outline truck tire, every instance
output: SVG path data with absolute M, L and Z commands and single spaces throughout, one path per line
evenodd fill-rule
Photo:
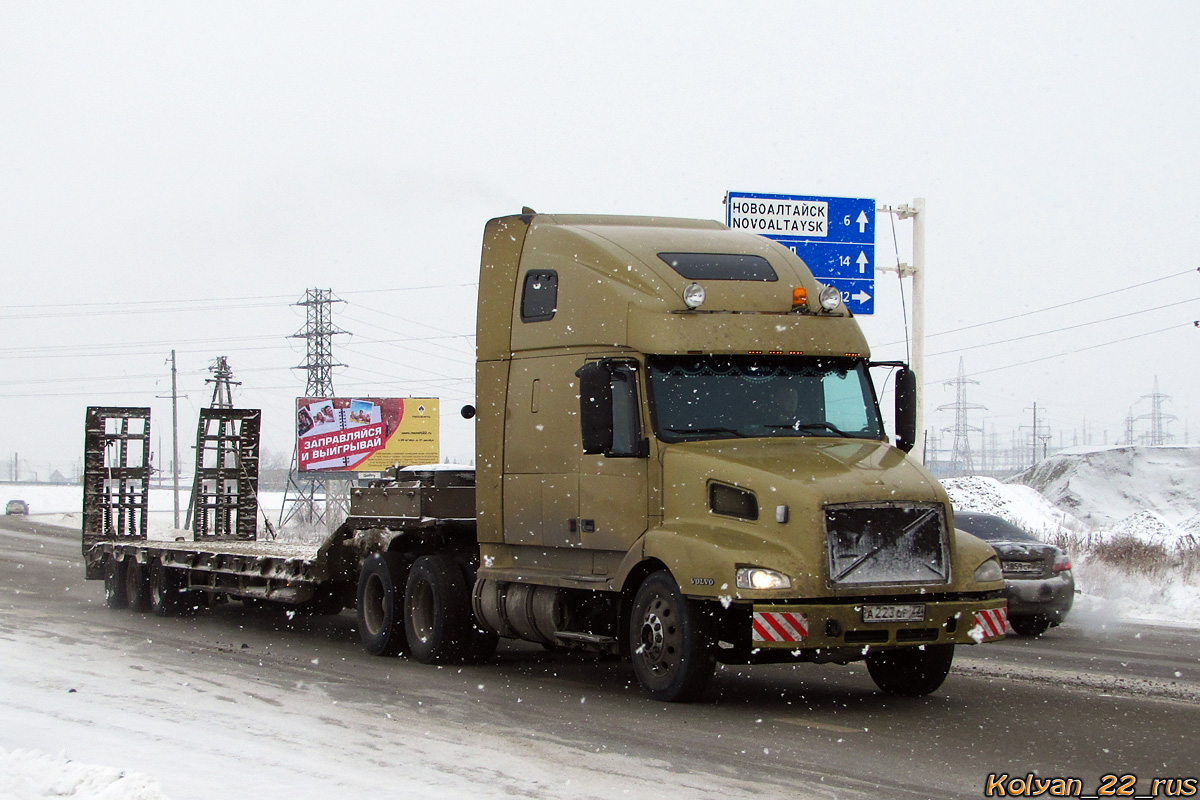
M 650 574 L 638 588 L 633 604 L 628 634 L 629 653 L 639 685 L 652 699 L 665 702 L 679 702 L 694 699 L 704 692 L 712 678 L 716 662 L 716 651 L 713 620 L 698 604 L 686 598 L 669 572 L 664 570 Z
M 125 609 L 130 604 L 126 586 L 125 563 L 114 555 L 104 559 L 104 577 L 105 603 L 108 608 L 115 609 Z
M 360 639 L 365 650 L 372 655 L 385 656 L 395 656 L 405 651 L 407 646 L 405 631 L 403 599 L 404 563 L 401 557 L 394 553 L 374 553 L 365 560 L 360 573 L 357 596 L 356 609 Z
M 419 557 L 410 569 L 405 590 L 405 627 L 411 656 L 422 663 L 431 664 L 453 663 L 468 658 L 473 622 L 470 600 L 463 574 L 452 557 L 444 553 Z
M 929 695 L 940 687 L 949 673 L 954 653 L 954 644 L 944 644 L 890 648 L 868 652 L 866 661 L 869 674 L 880 690 L 888 694 L 915 696 Z
M 149 582 L 146 568 L 137 562 L 133 556 L 129 556 L 124 560 L 125 583 L 129 609 L 135 612 L 144 613 L 150 610 Z
M 180 570 L 166 567 L 156 558 L 149 568 L 149 602 L 151 612 L 157 616 L 164 617 L 176 616 L 182 613 L 185 602 L 183 586 L 183 576 Z

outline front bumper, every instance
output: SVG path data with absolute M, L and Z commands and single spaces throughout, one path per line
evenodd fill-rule
M 840 604 L 756 604 L 752 605 L 750 644 L 752 651 L 827 649 L 870 646 L 875 647 L 908 646 L 927 644 L 976 644 L 1004 637 L 1007 599 L 1000 597 L 990 599 L 905 601 L 893 603 L 879 600 Z M 865 621 L 866 607 L 923 605 L 922 618 L 909 621 Z

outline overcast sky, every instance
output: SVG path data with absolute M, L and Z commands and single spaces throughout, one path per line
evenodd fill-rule
M 1118 441 L 1128 416 L 1148 415 L 1156 377 L 1177 442 L 1200 439 L 1197 360 L 1200 311 L 1198 169 L 1200 8 L 1196 3 L 506 3 L 31 3 L 0 0 L 0 448 L 5 463 L 20 453 L 23 473 L 77 468 L 87 405 L 152 405 L 156 440 L 170 451 L 169 352 L 179 352 L 182 440 L 192 440 L 196 411 L 211 398 L 207 367 L 227 355 L 238 379 L 237 405 L 264 409 L 264 447 L 290 455 L 294 398 L 304 390 L 302 316 L 295 304 L 309 287 L 335 291 L 334 322 L 354 335 L 335 338 L 337 393 L 442 397 L 444 455 L 471 458 L 471 430 L 456 410 L 473 399 L 474 293 L 482 228 L 487 218 L 520 211 L 624 213 L 723 219 L 727 190 L 874 198 L 880 206 L 927 201 L 927 402 L 929 426 L 951 444 L 953 387 L 961 357 L 968 377 L 972 416 L 1007 448 L 1016 434 L 1028 438 L 1034 402 L 1059 443 Z M 877 357 L 903 358 L 905 332 L 897 277 L 880 275 L 876 316 L 861 318 Z M 891 222 L 885 213 L 877 219 L 877 262 L 896 263 Z M 911 260 L 911 222 L 894 224 L 900 260 Z

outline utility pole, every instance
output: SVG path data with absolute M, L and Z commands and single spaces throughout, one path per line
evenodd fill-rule
M 173 496 L 174 515 L 173 520 L 173 528 L 178 530 L 180 526 L 179 450 L 177 373 L 176 352 L 173 348 L 171 354 L 171 379 L 173 450 L 172 462 Z
M 214 376 L 206 379 L 206 383 L 212 383 L 214 387 L 209 408 L 220 409 L 233 409 L 232 385 L 241 385 L 241 381 L 232 381 L 233 373 L 226 356 L 219 356 L 208 369 Z M 196 520 L 206 511 L 204 504 L 206 498 L 202 496 L 205 480 L 201 474 L 200 458 L 197 463 L 196 472 L 193 479 L 193 489 L 189 500 L 185 522 L 185 527 L 192 528 L 193 512 L 198 510 Z M 203 413 L 198 424 L 197 441 L 198 452 L 201 456 L 205 447 L 206 433 L 206 425 Z M 225 456 L 222 450 L 224 443 L 218 442 L 214 451 L 218 453 L 218 461 Z M 217 492 L 224 495 L 224 486 Z M 222 423 L 217 423 L 220 428 Z
M 232 397 L 232 385 L 241 385 L 241 381 L 232 381 L 233 373 L 226 356 L 220 356 L 210 368 L 214 377 L 206 379 L 206 383 L 214 383 L 213 395 L 210 404 L 210 408 L 233 408 Z
M 1031 436 L 1031 468 L 1035 465 L 1038 459 L 1037 454 L 1037 444 L 1039 437 L 1038 408 L 1035 401 L 1032 407 L 1033 421 Z
M 178 400 L 181 395 L 178 393 L 176 351 L 172 348 L 168 362 L 171 368 L 171 392 L 170 396 L 172 403 L 172 439 L 173 443 L 172 464 L 173 506 L 174 511 L 173 522 L 174 529 L 180 529 L 180 485 L 178 411 Z
M 306 340 L 306 362 L 296 368 L 307 371 L 305 397 L 330 398 L 334 396 L 332 373 L 334 367 L 345 366 L 334 361 L 332 353 L 332 336 L 346 333 L 332 323 L 331 307 L 334 302 L 345 302 L 334 296 L 331 290 L 308 289 L 303 299 L 294 304 L 306 308 L 306 323 L 305 328 L 288 338 L 302 338 Z M 280 529 L 293 519 L 298 518 L 307 523 L 324 522 L 331 528 L 333 509 L 346 506 L 348 500 L 338 489 L 345 488 L 338 479 L 313 475 L 299 476 L 297 453 L 294 449 L 279 522 Z M 316 496 L 318 487 L 324 489 L 325 513 L 317 511 Z
M 967 419 L 967 412 L 973 409 L 986 410 L 985 406 L 968 402 L 966 398 L 966 388 L 969 383 L 978 385 L 978 381 L 966 378 L 963 358 L 960 357 L 958 376 L 954 381 L 947 381 L 944 385 L 956 387 L 956 399 L 954 403 L 937 407 L 939 411 L 953 408 L 955 410 L 954 441 L 951 459 L 951 473 L 955 475 L 971 474 L 974 468 L 968 434 L 973 431 L 983 432 L 980 428 L 969 426 Z
M 1151 403 L 1151 411 L 1147 414 L 1140 415 L 1136 419 L 1141 420 L 1146 419 L 1150 421 L 1150 432 L 1148 436 L 1148 445 L 1153 446 L 1159 446 L 1167 444 L 1172 437 L 1166 433 L 1164 423 L 1178 419 L 1173 415 L 1163 413 L 1163 402 L 1171 398 L 1159 391 L 1158 380 L 1156 375 L 1153 386 L 1153 392 L 1139 399 L 1144 400 L 1149 399 Z
M 912 264 L 898 264 L 895 268 L 877 267 L 877 271 L 884 272 L 896 271 L 901 278 L 912 277 L 912 345 L 910 359 L 910 367 L 915 374 L 917 387 L 916 406 L 916 430 L 918 434 L 913 454 L 918 461 L 925 463 L 925 452 L 923 432 L 925 428 L 924 397 L 925 319 L 925 274 L 926 270 L 925 247 L 925 198 L 915 198 L 911 205 L 903 205 L 895 209 L 887 207 L 876 210 L 895 214 L 900 219 L 913 219 Z

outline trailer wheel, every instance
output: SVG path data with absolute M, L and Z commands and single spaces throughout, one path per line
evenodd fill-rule
M 417 559 L 409 572 L 405 592 L 405 625 L 410 653 L 415 660 L 428 664 L 448 663 L 465 659 L 469 656 L 469 641 L 473 623 L 468 593 L 463 575 L 453 558 L 444 554 L 422 556 Z
M 364 649 L 372 655 L 393 656 L 403 652 L 407 645 L 403 609 L 403 590 L 404 568 L 403 559 L 396 553 L 375 553 L 367 558 L 360 573 L 356 607 L 359 635 Z
M 133 556 L 129 556 L 124 560 L 125 583 L 129 609 L 135 612 L 144 613 L 150 610 L 150 601 L 149 582 L 146 568 L 137 562 Z
M 126 585 L 125 565 L 123 560 L 117 558 L 115 554 L 104 559 L 104 577 L 105 603 L 108 608 L 115 609 L 124 609 L 128 607 L 129 601 Z
M 950 670 L 954 653 L 954 644 L 891 648 L 868 652 L 866 661 L 869 674 L 880 690 L 888 694 L 912 696 L 922 696 L 934 692 L 942 685 Z
M 179 570 L 166 567 L 157 558 L 149 567 L 149 599 L 150 609 L 156 616 L 165 617 L 175 616 L 182 613 L 185 603 L 185 595 L 183 587 L 183 576 Z
M 682 594 L 676 582 L 667 571 L 658 571 L 648 576 L 639 587 L 634 600 L 628 634 L 629 651 L 635 674 L 644 691 L 653 699 L 666 702 L 687 701 L 699 696 L 707 687 L 715 670 L 716 652 L 713 620 L 698 604 L 690 601 Z

